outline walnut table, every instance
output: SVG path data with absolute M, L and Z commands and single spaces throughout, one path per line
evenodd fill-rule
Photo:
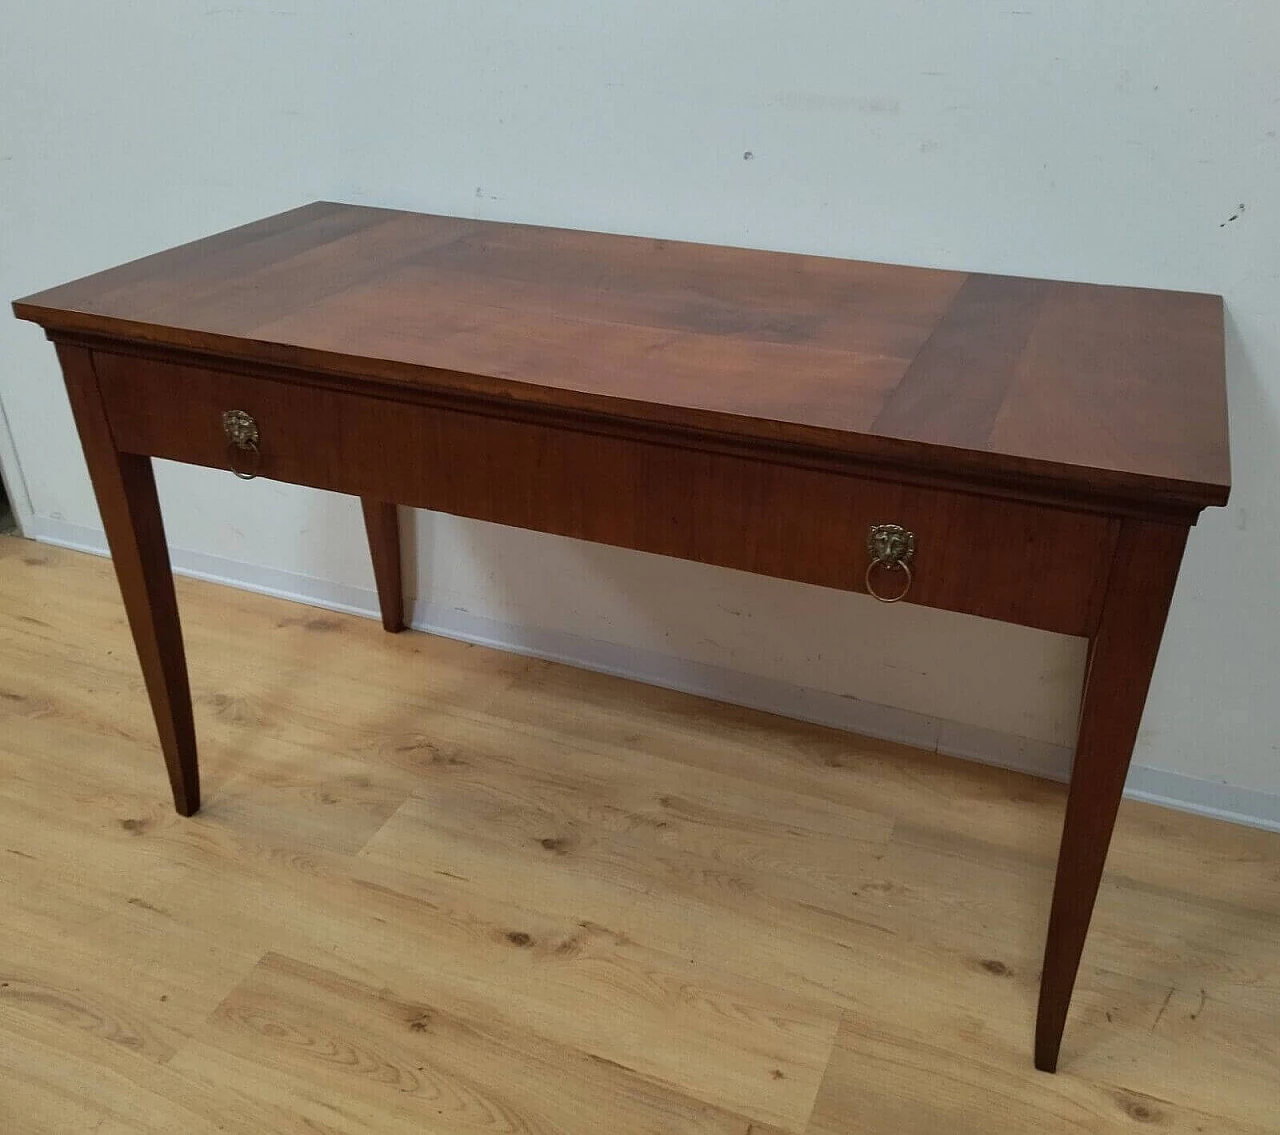
M 937 271 L 315 203 L 17 301 L 14 312 L 43 326 L 56 346 L 155 715 L 176 806 L 186 816 L 199 808 L 196 745 L 183 645 L 151 461 L 155 456 L 361 496 L 385 628 L 403 628 L 397 503 L 993 618 L 1090 639 L 1089 664 L 1047 938 L 1035 1044 L 1036 1067 L 1055 1070 L 1067 1009 L 1185 541 L 1202 507 L 1225 504 L 1229 488 L 1221 299 L 1214 296 Z

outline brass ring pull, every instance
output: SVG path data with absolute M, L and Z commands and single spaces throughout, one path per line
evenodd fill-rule
M 895 603 L 904 598 L 911 587 L 912 577 L 911 569 L 905 561 L 897 560 L 890 564 L 884 565 L 878 560 L 872 560 L 868 565 L 865 576 L 865 584 L 867 592 L 879 601 L 885 603 Z M 888 570 L 901 569 L 906 575 L 905 583 L 901 590 L 898 594 L 890 596 L 884 595 L 878 592 L 873 585 L 872 580 L 873 574 L 876 568 L 882 566 Z
M 900 525 L 883 524 L 872 526 L 869 531 L 867 546 L 871 559 L 864 574 L 866 591 L 879 601 L 886 603 L 898 602 L 906 596 L 912 584 L 913 576 L 909 564 L 914 555 L 915 536 Z M 905 584 L 897 595 L 885 595 L 877 591 L 873 583 L 873 576 L 877 566 L 891 572 L 899 569 L 905 573 Z
M 261 460 L 261 452 L 256 442 L 250 442 L 240 446 L 233 442 L 228 444 L 229 464 L 232 472 L 240 479 L 249 480 L 256 478 Z M 239 467 L 238 462 L 243 459 L 239 455 L 243 455 L 244 467 Z
M 223 431 L 228 440 L 228 456 L 231 470 L 238 478 L 247 480 L 256 478 L 261 463 L 260 432 L 255 419 L 243 410 L 229 410 L 223 412 L 221 419 Z

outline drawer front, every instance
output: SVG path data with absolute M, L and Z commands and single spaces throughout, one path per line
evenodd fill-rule
M 896 523 L 915 534 L 908 601 L 1076 635 L 1091 632 L 1115 542 L 1117 522 L 1101 515 L 897 483 L 676 445 L 330 388 L 95 351 L 94 359 L 114 439 L 120 450 L 220 468 L 230 465 L 222 412 L 239 409 L 251 415 L 259 430 L 260 476 L 846 590 L 865 591 L 869 526 Z M 897 594 L 906 573 L 877 567 L 871 581 L 882 593 Z

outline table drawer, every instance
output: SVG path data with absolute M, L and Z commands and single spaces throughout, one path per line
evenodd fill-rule
M 914 533 L 913 579 L 904 600 L 1071 634 L 1089 634 L 1099 606 L 1118 522 L 1096 514 L 906 484 L 604 432 L 604 428 L 536 421 L 367 393 L 95 351 L 94 361 L 115 443 L 120 450 L 227 469 L 230 455 L 221 417 L 226 410 L 246 411 L 258 428 L 261 476 L 852 591 L 865 591 L 870 526 L 895 523 Z M 906 580 L 901 571 L 878 568 L 871 579 L 884 592 L 895 593 Z

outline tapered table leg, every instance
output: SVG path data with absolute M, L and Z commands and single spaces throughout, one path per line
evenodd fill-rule
M 1055 1072 L 1067 1012 L 1120 801 L 1188 531 L 1187 525 L 1125 520 L 1121 530 L 1100 622 L 1092 643 L 1046 943 L 1036 1029 L 1035 1066 L 1042 1071 Z
M 117 451 L 111 433 L 88 349 L 59 344 L 58 354 L 153 712 L 177 811 L 187 817 L 197 812 L 200 802 L 196 741 L 183 643 L 166 541 L 150 458 Z
M 383 627 L 390 632 L 398 632 L 404 629 L 402 577 L 398 513 L 396 504 L 361 497 L 364 519 L 373 565 Z

